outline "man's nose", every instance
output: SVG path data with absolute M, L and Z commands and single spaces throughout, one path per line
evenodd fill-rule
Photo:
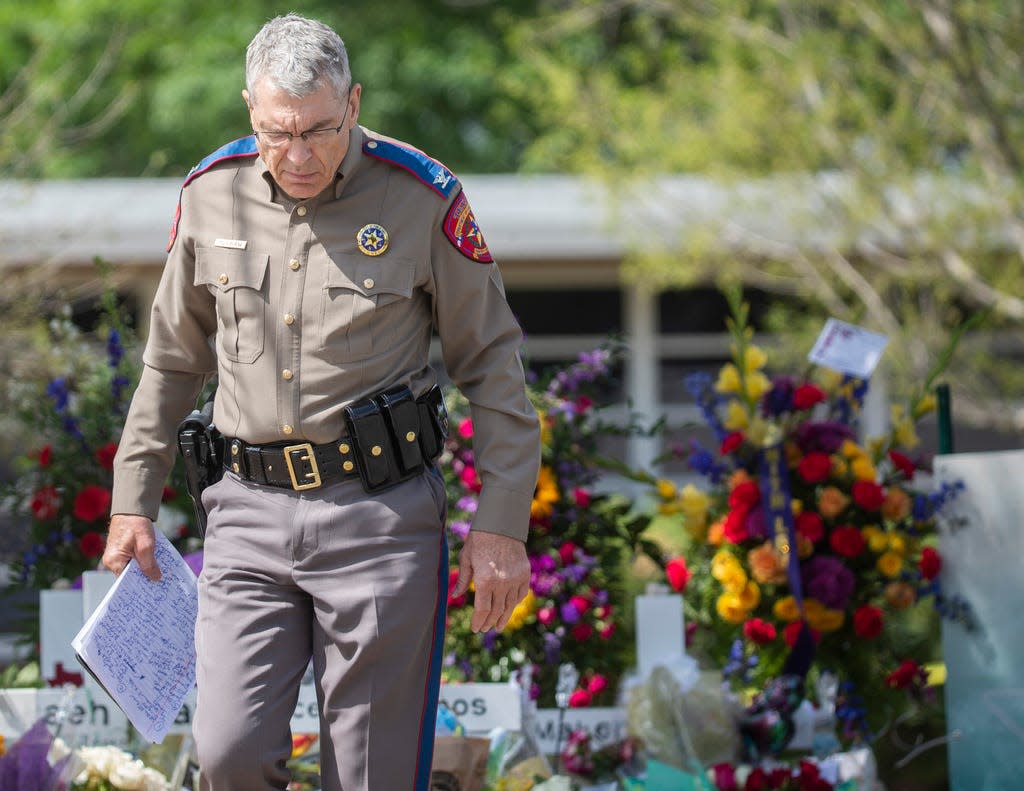
M 289 161 L 299 164 L 305 163 L 311 156 L 311 145 L 300 136 L 296 136 L 289 141 L 286 154 Z

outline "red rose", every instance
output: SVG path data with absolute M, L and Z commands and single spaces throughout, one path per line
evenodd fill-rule
M 573 595 L 569 600 L 572 605 L 581 616 L 591 608 L 591 602 L 583 596 L 577 595 Z
M 51 485 L 46 485 L 41 487 L 34 493 L 30 503 L 30 508 L 35 518 L 41 521 L 52 519 L 57 515 L 60 505 L 60 496 L 56 488 Z
M 826 396 L 823 390 L 817 386 L 812 384 L 804 384 L 796 388 L 793 393 L 793 407 L 797 410 L 806 410 L 825 400 Z
M 76 496 L 73 508 L 73 513 L 76 518 L 88 522 L 94 521 L 108 514 L 111 501 L 111 493 L 109 489 L 95 485 L 89 483 Z
M 761 767 L 755 767 L 749 774 L 743 787 L 743 791 L 770 791 L 766 772 Z
M 728 763 L 719 763 L 712 766 L 715 788 L 719 791 L 738 791 L 738 787 L 734 768 Z
M 686 559 L 680 556 L 672 558 L 666 565 L 666 577 L 671 587 L 675 592 L 682 593 L 685 589 L 691 577 L 691 573 L 686 564 Z
M 860 531 L 856 527 L 845 525 L 834 530 L 830 537 L 830 543 L 832 548 L 837 554 L 847 558 L 854 558 L 858 556 L 864 551 L 866 543 Z
M 102 468 L 110 470 L 113 469 L 113 463 L 118 447 L 117 443 L 110 442 L 96 450 L 95 457 Z
M 48 444 L 39 449 L 38 456 L 38 463 L 41 468 L 45 468 L 49 467 L 52 461 L 52 447 Z
M 829 455 L 818 451 L 814 451 L 809 453 L 801 459 L 798 465 L 798 472 L 806 483 L 818 483 L 827 480 L 831 472 L 832 466 L 832 461 Z
M 761 497 L 759 485 L 753 481 L 743 481 L 735 486 L 730 493 L 728 500 L 730 507 L 748 509 L 760 502 Z
M 576 408 L 578 414 L 585 414 L 593 405 L 593 399 L 584 395 L 582 395 L 577 397 L 575 404 Z
M 795 528 L 798 534 L 802 536 L 812 543 L 816 543 L 824 537 L 824 524 L 822 518 L 817 512 L 811 511 L 805 511 L 797 515 L 795 519 Z
M 173 488 L 169 486 L 165 485 L 163 489 L 161 498 L 162 502 L 167 502 L 177 497 L 178 495 L 177 491 Z
M 919 561 L 919 569 L 922 577 L 927 580 L 932 580 L 940 573 L 942 565 L 941 557 L 937 551 L 930 547 L 925 547 L 922 551 L 921 557 Z
M 883 612 L 880 608 L 868 605 L 864 605 L 857 609 L 853 617 L 855 633 L 860 637 L 866 639 L 872 639 L 876 638 L 881 634 L 884 624 Z
M 79 548 L 83 555 L 88 558 L 94 558 L 102 555 L 105 543 L 103 536 L 99 533 L 94 531 L 88 531 L 82 535 L 79 541 Z
M 569 566 L 574 560 L 577 547 L 573 542 L 568 541 L 559 546 L 559 555 L 563 566 Z
M 875 482 L 858 480 L 853 483 L 851 493 L 853 501 L 864 510 L 873 511 L 879 510 L 885 500 L 885 493 L 883 487 Z
M 464 486 L 471 491 L 478 494 L 482 489 L 482 484 L 474 466 L 470 465 L 466 465 L 460 473 L 460 478 Z
M 571 630 L 572 637 L 579 642 L 585 642 L 593 636 L 594 630 L 590 624 L 584 623 L 577 623 Z
M 744 507 L 735 509 L 729 512 L 726 517 L 723 524 L 723 534 L 725 539 L 731 543 L 738 544 L 749 538 L 749 532 L 746 526 L 746 519 L 749 509 Z
M 759 618 L 752 618 L 745 622 L 743 628 L 743 634 L 749 641 L 757 645 L 764 645 L 776 639 L 777 633 L 775 626 Z
M 592 694 L 583 689 L 576 689 L 571 695 L 569 701 L 569 707 L 574 708 L 580 708 L 589 706 L 592 702 Z
M 802 621 L 794 621 L 783 628 L 783 639 L 789 647 L 793 647 L 796 643 L 802 626 Z M 816 645 L 820 639 L 820 632 L 808 626 L 811 632 L 811 635 Z
M 576 506 L 580 508 L 587 508 L 591 503 L 591 494 L 585 489 L 576 487 L 573 491 L 573 497 Z
M 924 686 L 927 679 L 926 672 L 917 663 L 912 660 L 907 659 L 902 662 L 897 669 L 891 672 L 886 678 L 886 683 L 890 688 L 899 689 L 903 689 L 916 685 Z
M 729 433 L 722 441 L 720 448 L 720 455 L 728 455 L 741 446 L 744 440 L 744 434 L 738 431 Z
M 603 640 L 609 640 L 615 634 L 616 628 L 616 624 L 612 621 L 601 628 L 598 633 L 599 637 Z
M 787 786 L 792 778 L 792 773 L 788 768 L 782 767 L 777 767 L 770 770 L 767 779 L 769 788 L 774 789 L 782 789 Z
M 889 450 L 888 456 L 894 467 L 901 472 L 906 480 L 909 481 L 913 479 L 915 473 L 916 467 L 913 461 L 905 455 L 895 450 Z

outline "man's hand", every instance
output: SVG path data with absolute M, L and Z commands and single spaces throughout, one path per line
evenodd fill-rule
M 117 514 L 111 518 L 106 545 L 102 558 L 102 565 L 116 574 L 120 574 L 132 557 L 136 558 L 140 568 L 149 579 L 157 582 L 162 576 L 154 555 L 155 545 L 155 535 L 152 520 L 140 515 Z
M 471 627 L 474 632 L 482 632 L 492 629 L 503 630 L 517 604 L 524 599 L 529 590 L 530 568 L 524 542 L 502 535 L 471 530 L 459 555 L 459 570 L 457 583 L 452 595 L 461 596 L 467 591 L 471 582 L 475 583 L 475 601 Z

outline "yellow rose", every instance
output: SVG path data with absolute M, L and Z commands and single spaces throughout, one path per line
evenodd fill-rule
M 724 576 L 734 570 L 742 570 L 738 560 L 730 553 L 724 550 L 721 550 L 713 556 L 712 561 L 711 569 L 713 577 L 721 582 Z
M 747 372 L 753 372 L 764 367 L 767 362 L 767 354 L 761 349 L 754 345 L 750 345 L 745 349 L 744 360 L 744 367 Z
M 715 385 L 715 391 L 722 393 L 739 393 L 741 388 L 741 382 L 740 373 L 737 367 L 731 363 L 727 363 L 720 369 L 718 378 Z
M 888 548 L 888 536 L 876 526 L 866 526 L 861 531 L 862 535 L 867 543 L 870 550 L 876 554 L 881 553 Z
M 761 594 L 759 586 L 753 581 L 748 581 L 741 591 L 738 593 L 740 604 L 748 611 L 755 609 L 759 603 L 761 598 Z
M 852 460 L 865 455 L 865 451 L 854 441 L 850 439 L 844 439 L 840 448 L 839 452 L 842 457 Z
M 740 401 L 736 400 L 732 400 L 726 405 L 725 415 L 723 419 L 723 424 L 725 428 L 731 431 L 739 431 L 747 428 L 749 421 L 749 417 L 746 409 Z
M 778 620 L 788 622 L 797 621 L 800 617 L 800 613 L 794 596 L 786 596 L 776 601 L 773 606 L 773 614 Z
M 901 555 L 895 552 L 887 551 L 878 558 L 876 565 L 880 572 L 887 577 L 894 578 L 900 574 L 903 566 L 903 559 Z
M 823 607 L 812 615 L 808 610 L 808 623 L 812 628 L 824 633 L 837 631 L 843 626 L 845 619 L 845 612 L 838 610 L 834 610 Z
M 869 457 L 864 455 L 854 458 L 851 462 L 851 469 L 855 478 L 862 481 L 872 481 L 876 480 L 877 472 Z
M 745 571 L 738 564 L 734 567 L 730 566 L 724 572 L 719 580 L 726 591 L 739 595 L 745 590 L 748 582 L 748 577 Z
M 888 546 L 891 551 L 903 556 L 905 556 L 907 550 L 906 541 L 902 535 L 896 533 L 888 534 Z
M 736 625 L 743 623 L 747 618 L 748 614 L 748 610 L 743 607 L 738 596 L 730 593 L 724 593 L 718 597 L 716 604 L 716 609 L 720 617 L 728 623 Z

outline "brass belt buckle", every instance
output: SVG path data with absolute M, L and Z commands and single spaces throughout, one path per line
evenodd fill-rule
M 283 448 L 284 457 L 294 490 L 299 491 L 311 489 L 321 486 L 321 478 L 311 442 L 288 446 Z M 309 482 L 300 483 L 293 464 L 292 453 L 305 452 L 299 458 L 299 462 L 308 461 L 311 472 L 303 474 L 303 478 L 313 479 Z

